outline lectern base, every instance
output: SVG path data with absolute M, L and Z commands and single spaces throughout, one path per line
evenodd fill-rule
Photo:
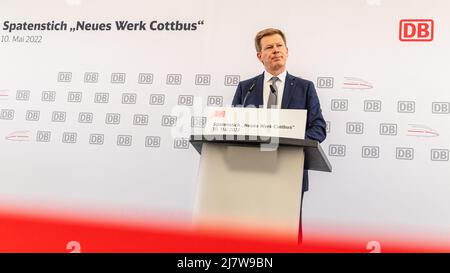
M 225 144 L 211 143 L 203 143 L 199 174 L 199 181 L 194 216 L 194 223 L 198 228 L 219 226 L 223 228 L 230 228 L 235 231 L 251 232 L 253 230 L 258 233 L 269 232 L 276 236 L 281 235 L 293 242 L 297 243 L 298 235 L 300 211 L 304 156 L 303 148 L 280 146 L 276 151 L 262 151 L 260 147 L 229 146 Z

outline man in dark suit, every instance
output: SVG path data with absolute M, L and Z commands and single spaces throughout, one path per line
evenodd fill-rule
M 288 49 L 286 45 L 286 39 L 284 34 L 281 30 L 270 28 L 258 32 L 255 38 L 255 45 L 257 53 L 257 57 L 262 63 L 265 69 L 264 73 L 253 78 L 240 82 L 233 99 L 232 105 L 245 107 L 250 106 L 265 108 L 292 109 L 307 109 L 307 115 L 305 139 L 310 139 L 322 142 L 326 137 L 326 123 L 323 117 L 319 100 L 314 85 L 311 81 L 306 80 L 290 75 L 286 70 L 286 63 L 288 56 Z M 304 192 L 308 190 L 309 185 L 308 176 L 308 172 L 304 169 L 303 178 L 302 198 Z M 299 244 L 302 240 L 301 209 L 300 210 Z

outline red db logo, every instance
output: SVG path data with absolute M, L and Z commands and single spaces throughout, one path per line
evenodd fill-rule
M 409 42 L 428 42 L 433 41 L 434 37 L 434 21 L 430 19 L 409 19 L 405 20 L 400 20 L 400 41 Z

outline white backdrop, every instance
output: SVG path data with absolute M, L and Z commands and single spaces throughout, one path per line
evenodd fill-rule
M 310 190 L 305 196 L 303 211 L 305 233 L 317 227 L 406 232 L 429 235 L 446 235 L 450 227 L 450 171 L 448 157 L 450 125 L 448 112 L 433 113 L 436 101 L 445 107 L 450 101 L 447 76 L 450 66 L 449 1 L 404 0 L 286 1 L 275 6 L 273 1 L 258 0 L 240 1 L 175 1 L 47 0 L 43 1 L 1 0 L 0 5 L 1 30 L 0 65 L 0 130 L 1 164 L 0 197 L 4 204 L 37 205 L 65 208 L 86 213 L 105 213 L 119 217 L 165 215 L 188 220 L 193 207 L 199 156 L 183 139 L 174 141 L 172 127 L 162 125 L 165 115 L 173 115 L 179 102 L 187 102 L 194 96 L 194 103 L 205 107 L 209 96 L 220 96 L 225 107 L 231 103 L 237 77 L 242 80 L 261 73 L 263 68 L 256 59 L 253 38 L 256 32 L 267 27 L 282 28 L 287 36 L 289 49 L 288 72 L 315 82 L 329 128 L 328 138 L 322 145 L 334 167 L 332 174 L 310 172 Z M 435 25 L 434 40 L 430 42 L 400 42 L 399 25 L 401 19 L 433 19 Z M 47 23 L 65 21 L 69 29 L 65 31 L 35 30 L 8 32 L 3 22 Z M 204 23 L 189 31 L 151 31 L 148 23 L 155 21 L 162 22 Z M 110 31 L 69 31 L 78 21 L 113 24 Z M 145 31 L 116 31 L 114 21 L 147 22 Z M 380 135 L 380 124 L 396 124 L 396 135 Z M 363 146 L 378 147 L 377 158 L 364 158 Z M 134 114 L 148 115 L 148 125 L 133 125 Z M 107 113 L 120 114 L 120 124 L 105 124 Z M 160 137 L 160 147 L 145 147 L 147 136 Z M 109 93 L 109 103 L 95 103 L 95 93 Z M 382 111 L 366 112 L 365 101 L 375 101 Z M 131 146 L 117 146 L 119 135 L 131 136 Z M 137 83 L 140 73 L 152 73 L 152 83 Z M 209 75 L 210 85 L 196 85 L 196 75 Z M 397 159 L 396 155 L 411 155 L 396 148 L 414 148 L 414 158 Z M 149 104 L 153 94 L 164 95 L 164 105 Z M 92 123 L 79 123 L 80 112 L 92 114 Z M 113 73 L 125 73 L 125 83 L 112 83 Z M 169 74 L 181 75 L 181 83 L 175 85 L 167 83 Z M 64 133 L 76 133 L 76 143 L 63 143 Z M 39 111 L 39 120 L 26 120 L 27 111 Z M 46 91 L 54 91 L 55 101 L 41 101 Z M 397 110 L 410 109 L 403 101 L 414 102 L 414 113 L 402 113 Z M 98 83 L 87 83 L 84 78 L 98 72 Z M 321 86 L 322 77 L 332 78 L 333 86 Z M 338 108 L 335 100 L 347 100 L 347 110 Z M 103 134 L 103 144 L 89 144 L 100 139 L 90 134 Z M 61 77 L 71 75 L 70 82 L 57 81 Z M 348 88 L 350 82 L 364 84 L 357 88 Z M 122 104 L 124 93 L 126 100 L 135 100 L 134 104 Z M 80 97 L 82 101 L 69 103 L 68 98 Z M 432 150 L 437 150 L 442 157 L 432 157 Z M 340 149 L 333 145 L 345 145 L 345 156 Z M 73 140 L 73 135 L 66 135 L 65 140 Z M 130 143 L 127 136 L 121 143 Z

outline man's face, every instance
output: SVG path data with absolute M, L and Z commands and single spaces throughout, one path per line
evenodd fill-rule
M 258 59 L 262 62 L 267 71 L 271 73 L 276 72 L 282 72 L 285 68 L 286 62 L 288 55 L 288 49 L 285 44 L 282 38 L 279 34 L 273 34 L 275 35 L 266 36 L 262 38 L 260 42 L 261 46 L 261 52 L 258 52 L 257 55 Z

